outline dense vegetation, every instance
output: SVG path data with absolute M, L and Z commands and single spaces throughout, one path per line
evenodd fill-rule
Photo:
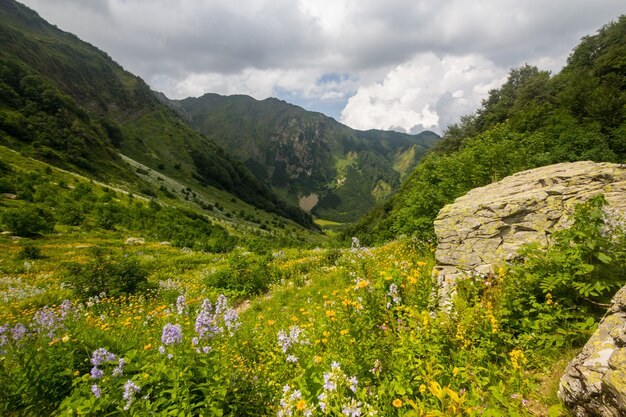
M 191 125 L 245 163 L 256 176 L 296 205 L 302 197 L 316 194 L 319 200 L 312 210 L 313 214 L 326 219 L 345 222 L 354 221 L 377 203 L 383 201 L 399 188 L 401 178 L 409 172 L 439 137 L 428 131 L 413 135 L 375 130 L 365 131 L 354 130 L 322 114 L 308 111 L 274 98 L 258 101 L 250 97 L 240 95 L 227 97 L 214 94 L 206 94 L 201 97 L 166 102 L 186 116 Z
M 616 21 L 605 26 L 595 35 L 585 37 L 569 58 L 567 64 L 559 74 L 551 77 L 549 73 L 528 65 L 512 70 L 505 84 L 497 90 L 493 90 L 476 113 L 462 118 L 461 122 L 448 127 L 440 143 L 405 180 L 400 191 L 384 204 L 366 215 L 346 236 L 357 235 L 368 243 L 385 241 L 401 234 L 417 235 L 425 238 L 433 236 L 433 220 L 442 207 L 473 188 L 491 183 L 518 171 L 560 162 L 583 160 L 626 162 L 626 15 Z
M 0 136 L 5 144 L 20 149 L 27 147 L 30 155 L 64 166 L 69 163 L 104 178 L 127 182 L 132 176 L 116 154 L 121 153 L 188 186 L 196 188 L 211 186 L 226 191 L 255 206 L 291 219 L 307 227 L 313 226 L 311 217 L 294 206 L 288 205 L 253 176 L 247 168 L 227 155 L 213 142 L 196 133 L 176 113 L 160 102 L 141 79 L 127 72 L 112 60 L 107 54 L 46 22 L 33 11 L 12 0 L 0 0 L 0 66 L 2 73 L 0 103 Z
M 548 247 L 528 246 L 519 251 L 520 261 L 498 266 L 493 276 L 460 278 L 450 313 L 438 309 L 433 244 L 426 239 L 404 236 L 379 247 L 363 248 L 356 237 L 348 249 L 310 229 L 246 204 L 242 199 L 310 226 L 310 216 L 280 201 L 240 163 L 191 129 L 173 110 L 160 104 L 141 80 L 124 71 L 100 51 L 44 22 L 32 11 L 10 0 L 0 0 L 0 317 L 0 414 L 11 416 L 85 415 L 362 416 L 566 416 L 555 394 L 564 367 L 590 336 L 615 290 L 623 284 L 626 267 L 626 222 L 608 209 L 600 195 L 577 207 L 569 228 L 554 233 Z M 626 17 L 585 39 L 572 55 L 566 68 L 554 77 L 529 65 L 512 71 L 507 84 L 493 91 L 477 113 L 448 128 L 445 139 L 405 181 L 401 193 L 355 228 L 373 242 L 403 233 L 431 237 L 433 217 L 442 205 L 475 186 L 494 181 L 514 171 L 560 161 L 583 159 L 623 161 L 626 154 L 624 81 Z M 360 194 L 385 194 L 412 163 L 407 153 L 390 158 L 354 142 L 345 148 L 354 151 L 333 166 L 345 175 L 341 188 L 323 198 L 319 208 L 354 209 L 366 199 L 336 202 Z M 360 132 L 365 138 L 378 132 Z
M 45 237 L 16 244 L 0 236 L 3 253 L 0 310 L 0 410 L 6 415 L 182 415 L 295 415 L 513 416 L 564 415 L 556 397 L 558 379 L 566 362 L 588 338 L 602 312 L 598 308 L 622 281 L 621 273 L 626 267 L 626 235 L 619 223 L 607 220 L 601 197 L 579 207 L 571 229 L 560 232 L 553 247 L 525 249 L 526 262 L 502 268 L 488 280 L 469 278 L 460 282 L 452 314 L 433 314 L 433 248 L 423 241 L 403 239 L 374 249 L 361 248 L 355 239 L 352 249 L 283 250 L 266 257 L 237 251 L 226 257 L 153 244 L 121 247 L 114 236 L 101 233 L 98 240 L 108 251 L 92 247 L 94 235 Z M 559 279 L 573 270 L 581 271 L 566 282 Z M 89 290 L 83 276 L 93 276 Z M 251 300 L 231 308 L 245 297 Z

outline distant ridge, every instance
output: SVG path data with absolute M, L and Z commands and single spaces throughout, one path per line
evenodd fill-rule
M 362 131 L 354 130 L 320 113 L 309 111 L 275 98 L 260 100 L 244 95 L 223 96 L 216 94 L 206 94 L 201 97 L 170 101 L 171 106 L 178 109 L 197 130 L 237 157 L 262 181 L 270 186 L 282 196 L 321 217 L 339 221 L 353 221 L 376 204 L 384 200 L 398 189 L 402 177 L 410 171 L 440 136 L 428 131 L 415 135 L 376 130 Z

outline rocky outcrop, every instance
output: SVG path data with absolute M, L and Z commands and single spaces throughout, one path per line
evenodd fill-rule
M 615 295 L 611 307 L 595 332 L 579 354 L 567 367 L 560 381 L 559 397 L 569 409 L 574 417 L 615 417 L 626 416 L 626 285 Z
M 435 221 L 435 230 L 438 240 L 438 247 L 436 252 L 437 266 L 434 273 L 438 275 L 440 300 L 445 305 L 454 290 L 456 278 L 475 275 L 488 275 L 494 272 L 494 268 L 516 256 L 517 251 L 521 245 L 531 242 L 547 243 L 553 231 L 566 225 L 575 205 L 601 193 L 605 195 L 611 209 L 626 214 L 626 165 L 586 162 L 557 164 L 521 172 L 484 187 L 474 189 L 441 210 Z

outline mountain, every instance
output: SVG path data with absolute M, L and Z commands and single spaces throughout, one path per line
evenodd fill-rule
M 375 130 L 365 131 L 354 130 L 320 113 L 307 111 L 302 108 L 274 98 L 259 101 L 244 95 L 224 96 L 213 94 L 206 94 L 198 98 L 188 98 L 178 101 L 171 101 L 171 107 L 179 109 L 193 127 L 242 161 L 258 178 L 288 200 L 322 218 L 345 222 L 354 220 L 378 203 L 383 201 L 398 189 L 402 177 L 410 171 L 440 136 L 428 131 L 415 135 Z
M 621 16 L 618 20 L 603 27 L 594 36 L 585 36 L 569 57 L 566 65 L 561 72 L 553 76 L 548 72 L 529 65 L 512 69 L 506 82 L 498 89 L 492 90 L 476 113 L 462 117 L 460 122 L 449 127 L 433 151 L 407 177 L 398 193 L 386 202 L 369 213 L 347 231 L 345 237 L 358 236 L 364 243 L 371 244 L 391 239 L 401 234 L 415 235 L 425 239 L 433 238 L 433 220 L 442 207 L 473 188 L 486 185 L 516 172 L 556 163 L 584 160 L 626 163 L 626 16 Z
M 2 143 L 36 158 L 97 177 L 127 183 L 140 183 L 141 179 L 132 167 L 122 159 L 121 155 L 173 179 L 184 187 L 196 189 L 214 204 L 220 193 L 213 190 L 223 190 L 259 208 L 279 214 L 308 227 L 312 225 L 311 217 L 303 211 L 286 203 L 252 175 L 245 166 L 228 155 L 217 144 L 194 131 L 177 113 L 162 103 L 140 78 L 124 70 L 105 53 L 46 22 L 34 11 L 12 0 L 0 0 L 0 119 L 0 137 Z

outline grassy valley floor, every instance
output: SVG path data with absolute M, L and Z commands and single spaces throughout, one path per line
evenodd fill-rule
M 492 299 L 498 290 L 482 286 L 458 303 L 456 315 L 433 314 L 433 254 L 431 246 L 415 240 L 396 241 L 378 248 L 326 249 L 277 251 L 265 258 L 240 250 L 227 254 L 210 254 L 153 243 L 126 245 L 124 237 L 110 231 L 83 237 L 63 235 L 28 241 L 0 237 L 1 254 L 0 313 L 2 352 L 0 359 L 0 408 L 5 415 L 291 415 L 519 416 L 530 415 L 562 415 L 555 392 L 560 371 L 575 351 L 566 346 L 572 339 L 563 334 L 550 343 L 537 343 L 549 332 L 559 334 L 559 328 L 538 330 L 539 319 L 529 325 L 526 335 L 534 334 L 535 340 L 524 344 L 507 325 L 499 303 Z M 124 259 L 135 259 L 134 269 L 147 271 L 147 288 L 132 295 L 89 295 L 90 291 L 76 292 L 77 272 L 97 276 L 102 269 L 113 275 Z M 584 340 L 594 325 L 579 328 L 579 340 Z M 85 267 L 78 272 L 65 266 L 79 261 Z M 94 255 L 93 245 L 100 247 L 103 254 Z M 549 314 L 550 302 L 539 306 Z

